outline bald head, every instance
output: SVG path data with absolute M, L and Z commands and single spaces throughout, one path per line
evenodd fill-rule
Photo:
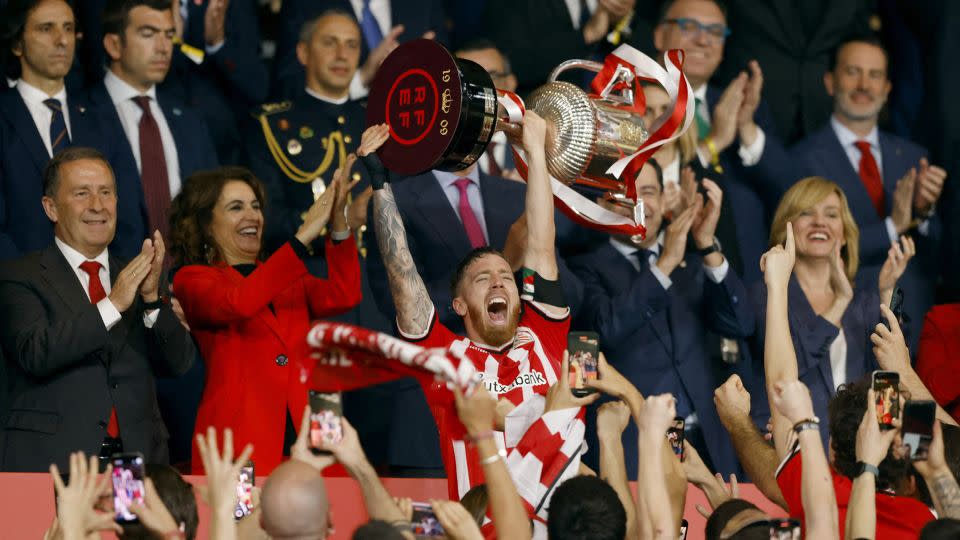
M 311 466 L 295 460 L 290 460 L 277 467 L 268 477 L 262 489 L 261 498 L 261 527 L 271 538 L 322 539 L 326 537 L 329 507 L 324 482 L 317 470 Z

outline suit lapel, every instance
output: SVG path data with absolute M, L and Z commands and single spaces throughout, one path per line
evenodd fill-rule
M 639 274 L 644 271 L 649 271 L 650 265 L 649 261 L 642 261 L 640 272 L 636 270 L 632 263 L 622 254 L 607 242 L 603 248 L 608 253 L 600 254 L 598 261 L 617 261 L 609 266 L 610 278 L 614 282 L 611 290 L 616 291 L 617 295 L 623 294 L 633 281 L 638 278 Z M 665 316 L 654 316 L 651 320 L 651 325 L 657 338 L 661 343 L 669 356 L 673 354 L 673 346 L 669 321 L 670 313 L 669 303 Z
M 821 133 L 815 162 L 824 172 L 826 177 L 837 182 L 843 190 L 849 201 L 849 205 L 857 220 L 861 221 L 867 212 L 875 215 L 873 203 L 863 184 L 858 170 L 854 168 L 832 127 L 827 125 Z
M 818 316 L 814 311 L 795 277 L 791 277 L 788 289 L 788 300 L 791 307 L 789 315 L 790 326 L 797 329 L 810 327 Z M 797 359 L 799 366 L 802 370 L 807 370 L 815 367 L 819 370 L 823 379 L 833 386 L 833 378 L 828 355 L 827 362 L 818 362 L 813 355 L 816 351 L 804 351 L 804 354 L 797 353 Z
M 183 112 L 181 108 L 170 105 L 161 95 L 158 95 L 158 103 L 163 111 L 166 122 L 172 134 L 177 151 L 178 165 L 181 178 L 183 178 L 183 171 L 187 170 L 184 163 L 185 156 L 186 152 L 180 150 L 185 147 L 183 142 L 187 140 L 186 128 L 183 124 Z
M 43 276 L 51 288 L 72 313 L 78 314 L 81 307 L 90 303 L 79 279 L 54 242 L 44 249 L 41 258 Z
M 510 217 L 503 212 L 504 205 L 493 203 L 500 200 L 500 191 L 496 185 L 497 180 L 490 176 L 480 173 L 479 180 L 482 200 L 484 201 L 484 216 L 490 245 L 499 248 L 505 245 L 509 229 L 512 224 Z
M 274 313 L 267 306 L 259 312 L 257 316 L 277 337 L 283 343 L 287 343 L 283 329 Z M 244 277 L 239 271 L 229 266 L 223 266 L 219 267 L 225 275 L 225 278 L 229 280 L 234 284 L 238 286 L 242 285 Z M 274 298 L 274 307 L 280 312 L 279 303 Z
M 0 110 L 6 111 L 6 118 L 26 148 L 28 153 L 39 171 L 43 170 L 50 158 L 45 146 L 31 115 L 19 92 L 14 88 L 0 95 L 0 99 L 3 104 Z
M 438 240 L 454 253 L 466 253 L 470 251 L 471 246 L 465 230 L 438 181 L 433 173 L 429 172 L 414 179 L 407 180 L 416 182 L 417 203 L 416 208 L 424 221 L 428 223 L 430 229 Z
M 139 304 L 139 294 L 137 294 L 133 303 L 125 312 L 121 313 L 121 320 L 111 331 L 111 341 L 121 349 L 127 341 L 126 337 L 132 327 L 138 320 L 142 320 L 141 312 Z M 110 271 L 110 278 L 111 284 L 115 282 L 120 272 L 125 266 L 125 262 L 115 257 L 109 257 Z
M 886 196 L 888 200 L 892 200 L 892 194 L 899 179 L 896 175 L 901 171 L 908 171 L 910 167 L 914 166 L 919 167 L 919 163 L 915 164 L 904 164 L 903 150 L 900 144 L 884 132 L 879 132 L 879 139 L 881 151 L 882 167 L 882 179 Z

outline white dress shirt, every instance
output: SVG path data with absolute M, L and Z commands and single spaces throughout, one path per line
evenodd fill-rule
M 507 154 L 510 150 L 510 145 L 505 133 L 501 131 L 498 131 L 493 134 L 485 152 L 480 157 L 477 162 L 482 172 L 486 174 L 492 174 L 489 169 L 488 160 L 491 156 L 504 173 L 507 169 L 504 165 Z
M 143 112 L 139 105 L 133 99 L 141 95 L 139 91 L 108 70 L 104 80 L 105 86 L 119 117 L 122 126 L 133 153 L 138 168 L 138 172 L 142 172 L 139 136 L 139 125 Z M 152 86 L 144 95 L 150 97 L 150 110 L 158 126 L 162 143 L 168 176 L 169 187 L 171 198 L 177 195 L 182 187 L 176 142 L 167 122 L 163 111 L 156 100 L 156 87 Z
M 658 242 L 649 248 L 647 248 L 650 253 L 648 262 L 650 270 L 664 289 L 667 290 L 672 286 L 672 280 L 661 271 L 656 265 L 659 256 L 664 235 L 662 231 L 658 236 Z M 638 252 L 640 248 L 626 244 L 612 237 L 609 240 L 613 247 L 625 257 L 638 272 L 640 269 L 639 260 L 633 255 Z M 708 278 L 715 283 L 719 284 L 726 276 L 729 270 L 729 264 L 724 256 L 722 264 L 716 267 L 710 267 L 704 263 L 703 268 Z
M 765 145 L 765 133 L 758 125 L 756 138 L 752 144 L 745 146 L 741 143 L 738 150 L 738 154 L 741 159 L 742 163 L 745 167 L 756 165 L 762 157 Z M 707 85 L 705 84 L 699 88 L 694 90 L 694 96 L 701 101 L 696 113 L 709 122 L 711 118 L 707 97 Z M 710 154 L 704 154 L 698 146 L 697 153 L 703 167 L 710 168 L 711 158 Z M 695 124 L 689 129 L 696 129 Z
M 570 14 L 572 22 L 574 28 L 579 30 L 580 28 L 581 9 L 580 0 L 565 0 L 566 5 Z M 598 4 L 597 0 L 586 0 L 586 4 L 588 9 L 591 14 L 595 12 Z
M 460 219 L 459 210 L 460 194 L 455 182 L 462 178 L 469 178 L 471 181 L 467 187 L 468 202 L 482 230 L 484 237 L 489 245 L 489 236 L 485 222 L 484 209 L 484 205 L 479 185 L 479 173 L 477 167 L 473 167 L 469 174 L 465 176 L 458 176 L 449 172 L 434 170 L 433 173 L 442 188 L 458 219 Z
M 339 99 L 333 99 L 322 95 L 309 88 L 305 88 L 305 92 L 312 97 L 321 101 L 334 105 L 341 105 L 347 103 L 351 97 L 348 95 L 343 97 Z
M 376 20 L 381 31 L 382 36 L 386 37 L 392 28 L 392 18 L 390 0 L 369 0 L 369 6 L 370 10 Z M 369 90 L 364 84 L 358 68 L 352 79 L 349 89 L 349 99 L 360 99 L 368 96 Z M 351 5 L 358 22 L 362 22 L 363 6 L 365 0 L 350 0 Z
M 51 97 L 41 90 L 20 79 L 16 82 L 16 89 L 20 94 L 31 116 L 49 155 L 52 157 L 52 143 L 50 139 L 50 129 L 53 113 L 44 103 L 45 99 L 56 98 L 61 102 L 61 108 L 68 134 L 72 142 L 72 132 L 70 123 L 69 112 L 65 87 Z
M 112 287 L 110 276 L 110 267 L 108 250 L 104 249 L 96 258 L 89 259 L 56 236 L 55 243 L 73 270 L 83 288 L 85 294 L 89 300 L 90 277 L 87 272 L 80 268 L 81 264 L 89 260 L 97 262 L 101 265 L 99 276 L 102 286 L 107 296 L 99 301 L 96 305 L 105 326 L 108 331 L 114 327 L 123 318 L 120 313 L 109 298 Z M 144 325 L 148 328 L 152 328 L 158 317 L 159 309 L 145 311 L 143 317 Z
M 879 131 L 876 126 L 864 137 L 860 137 L 840 122 L 835 116 L 831 115 L 830 124 L 850 162 L 853 169 L 859 175 L 861 152 L 855 143 L 861 140 L 867 141 L 881 176 L 881 182 L 883 182 L 883 167 L 882 154 L 879 141 Z M 883 221 L 891 243 L 898 241 L 899 237 L 892 218 L 888 216 Z M 929 221 L 925 220 L 917 227 L 920 234 L 926 236 L 929 231 Z
M 846 383 L 847 351 L 847 344 L 842 326 L 838 334 L 830 346 L 829 353 L 834 389 Z

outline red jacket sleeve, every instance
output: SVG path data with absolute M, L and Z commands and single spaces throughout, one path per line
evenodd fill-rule
M 949 410 L 951 403 L 960 398 L 960 381 L 955 376 L 955 369 L 948 350 L 949 332 L 941 327 L 944 323 L 949 324 L 949 318 L 945 316 L 942 320 L 936 307 L 927 314 L 920 338 L 917 360 L 917 372 L 923 382 L 928 388 L 940 405 Z
M 305 286 L 311 317 L 316 319 L 330 316 L 345 312 L 358 305 L 361 300 L 361 281 L 359 261 L 355 238 L 352 236 L 340 242 L 335 243 L 327 237 L 325 249 L 328 271 L 328 279 L 322 279 L 307 275 L 305 279 Z
M 174 279 L 174 291 L 182 306 L 188 322 L 192 326 L 211 326 L 229 324 L 235 321 L 249 319 L 265 308 L 277 295 L 307 273 L 306 266 L 287 243 L 248 276 L 239 280 L 225 279 L 224 269 L 210 266 L 199 265 L 187 266 L 178 271 Z

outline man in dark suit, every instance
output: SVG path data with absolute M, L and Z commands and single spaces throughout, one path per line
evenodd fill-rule
M 716 183 L 705 179 L 706 201 L 698 198 L 663 229 L 663 184 L 661 167 L 651 159 L 637 176 L 637 194 L 643 201 L 648 235 L 641 241 L 625 236 L 612 236 L 592 252 L 572 259 L 569 264 L 584 284 L 584 303 L 576 322 L 578 327 L 599 332 L 601 347 L 610 363 L 647 396 L 669 392 L 677 399 L 677 415 L 685 418 L 686 439 L 713 465 L 711 469 L 726 474 L 737 471 L 738 463 L 731 443 L 719 420 L 713 401 L 713 391 L 726 377 L 726 366 L 712 362 L 705 335 L 707 330 L 735 338 L 751 336 L 756 322 L 743 285 L 721 253 L 714 237 L 723 195 Z M 637 477 L 637 431 L 631 426 L 623 435 L 625 459 L 630 477 Z M 629 216 L 632 209 L 601 201 L 608 209 Z M 594 414 L 589 414 L 587 432 L 595 440 Z M 697 253 L 687 254 L 688 235 L 692 237 Z
M 3 43 L 18 62 L 18 79 L 14 88 L 0 94 L 0 260 L 12 258 L 48 246 L 53 238 L 53 230 L 40 205 L 42 172 L 51 155 L 71 145 L 94 146 L 107 156 L 114 168 L 119 191 L 126 193 L 135 189 L 136 171 L 123 158 L 120 149 L 101 128 L 104 119 L 77 96 L 67 91 L 64 81 L 72 63 L 76 41 L 74 16 L 70 5 L 61 0 L 18 0 L 8 4 L 3 14 Z M 137 253 L 145 235 L 131 235 L 133 216 L 125 212 L 119 216 L 119 232 L 112 246 L 116 252 L 129 255 Z
M 787 160 L 773 128 L 769 113 L 760 98 L 764 79 L 759 64 L 751 63 L 749 76 L 743 71 L 724 89 L 708 84 L 723 57 L 725 41 L 729 31 L 724 10 L 714 0 L 673 0 L 665 5 L 661 18 L 654 31 L 654 44 L 661 53 L 670 49 L 682 49 L 686 52 L 683 70 L 693 89 L 697 107 L 698 156 L 702 166 L 724 174 L 716 177 L 730 203 L 734 218 L 735 231 L 746 284 L 760 279 L 759 258 L 766 251 L 768 240 L 768 221 L 782 193 L 781 187 L 769 175 L 769 171 L 779 171 Z
M 823 176 L 837 182 L 846 194 L 854 217 L 860 229 L 860 271 L 857 282 L 866 283 L 875 282 L 892 244 L 903 234 L 910 234 L 917 242 L 917 253 L 898 283 L 905 293 L 904 302 L 908 344 L 915 349 L 924 315 L 932 304 L 939 252 L 940 223 L 935 211 L 946 177 L 944 169 L 928 163 L 926 150 L 911 142 L 878 130 L 876 121 L 890 91 L 887 56 L 879 42 L 868 40 L 850 40 L 837 49 L 834 67 L 823 76 L 827 92 L 834 99 L 834 111 L 828 124 L 797 144 L 791 152 L 797 161 L 794 176 Z
M 240 134 L 241 120 L 247 116 L 249 110 L 266 100 L 268 88 L 268 72 L 259 55 L 259 33 L 255 2 L 245 1 L 210 0 L 180 0 L 178 10 L 173 11 L 176 44 L 169 73 L 161 86 L 164 95 L 170 95 L 199 113 L 205 121 L 216 149 L 218 163 L 237 163 L 240 158 L 241 139 Z M 109 0 L 90 0 L 79 4 L 79 18 L 84 30 L 83 63 L 87 66 L 89 83 L 98 84 L 103 76 L 104 59 L 103 38 L 105 30 L 102 15 Z
M 149 463 L 167 462 L 166 432 L 158 410 L 154 388 L 154 372 L 184 373 L 195 357 L 193 342 L 159 292 L 165 247 L 158 232 L 143 242 L 141 252 L 127 265 L 107 252 L 116 227 L 116 186 L 110 166 L 97 150 L 76 146 L 56 155 L 44 172 L 42 206 L 55 228 L 54 244 L 5 265 L 0 276 L 0 340 L 6 359 L 8 401 L 0 405 L 5 434 L 0 470 L 44 472 L 52 462 L 63 468 L 71 451 L 79 450 L 106 459 L 116 451 L 141 451 Z
M 363 38 L 361 43 L 360 68 L 353 77 L 350 87 L 350 99 L 364 98 L 379 66 L 390 52 L 403 41 L 424 37 L 432 37 L 445 44 L 449 41 L 443 7 L 441 0 L 285 0 L 282 4 L 279 18 L 281 22 L 273 73 L 274 85 L 273 94 L 282 98 L 290 98 L 295 96 L 303 89 L 305 76 L 303 66 L 298 60 L 296 50 L 299 42 L 303 41 L 301 31 L 305 22 L 315 19 L 329 9 L 354 15 L 361 28 Z
M 179 191 L 183 181 L 194 171 L 217 167 L 217 156 L 206 126 L 201 118 L 179 101 L 158 90 L 158 85 L 167 77 L 173 53 L 174 19 L 169 2 L 162 0 L 119 0 L 109 2 L 104 13 L 103 25 L 104 33 L 103 45 L 110 60 L 109 68 L 104 78 L 89 90 L 91 104 L 101 110 L 110 121 L 104 128 L 125 148 L 128 159 L 134 162 L 139 174 L 138 192 L 121 194 L 121 212 L 140 217 L 137 229 L 125 234 L 140 238 L 146 237 L 150 231 L 159 230 L 165 235 L 168 228 L 168 208 L 171 200 Z

